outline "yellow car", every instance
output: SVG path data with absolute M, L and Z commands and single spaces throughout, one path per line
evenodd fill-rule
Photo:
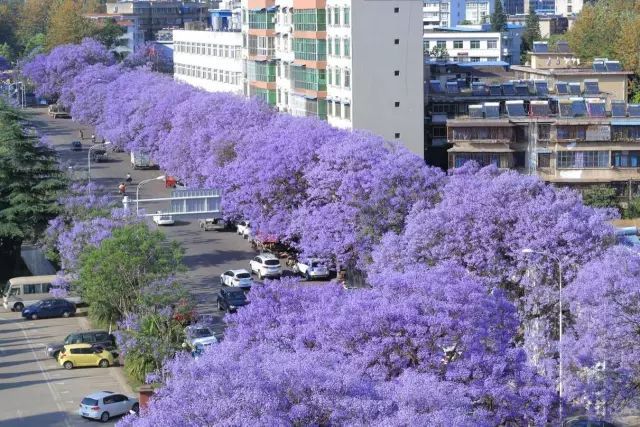
M 65 345 L 58 355 L 58 363 L 66 369 L 71 369 L 75 367 L 96 366 L 107 368 L 115 363 L 114 355 L 110 352 L 101 347 L 91 346 L 93 345 L 85 343 L 83 344 L 75 344 Z

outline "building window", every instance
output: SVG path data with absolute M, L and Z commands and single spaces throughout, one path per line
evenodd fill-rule
M 333 71 L 331 68 L 327 68 L 327 83 L 328 85 L 332 85 L 333 83 Z
M 344 44 L 343 53 L 345 57 L 350 57 L 350 40 L 349 38 L 345 38 L 344 40 Z
M 350 9 L 349 7 L 345 7 L 343 10 L 343 18 L 344 18 L 343 22 L 344 26 L 349 27 L 350 25 Z
M 470 48 L 473 49 L 480 49 L 480 41 L 478 40 L 471 40 L 470 44 Z
M 335 56 L 340 56 L 340 39 L 336 37 L 334 40 L 334 52 Z
M 301 89 L 317 91 L 326 91 L 326 70 L 322 69 L 315 69 L 297 66 L 294 66 L 292 74 L 293 84 L 296 89 Z
M 347 120 L 351 120 L 351 108 L 350 104 L 344 104 L 344 118 Z
M 326 31 L 326 12 L 322 9 L 295 9 L 293 13 L 293 20 L 294 30 L 299 31 Z
M 346 88 L 350 88 L 350 70 L 345 69 L 344 76 L 344 87 Z
M 326 53 L 327 49 L 325 40 L 298 38 L 293 38 L 293 48 L 295 59 L 317 61 L 326 61 Z
M 395 133 L 394 135 L 395 139 L 399 139 L 400 137 L 400 133 Z
M 395 7 L 394 9 L 394 13 L 399 13 L 399 7 Z
M 612 151 L 612 166 L 624 168 L 635 168 L 640 167 L 640 151 Z
M 607 168 L 609 165 L 609 151 L 561 151 L 557 153 L 557 168 L 572 169 L 595 168 Z
M 488 40 L 487 43 L 487 49 L 497 49 L 497 40 Z
M 395 45 L 399 45 L 399 39 L 394 39 L 394 43 Z
M 436 46 L 439 48 L 446 48 L 446 41 L 440 40 L 439 39 L 436 43 Z
M 423 40 L 423 52 L 425 52 L 429 51 L 430 47 L 430 41 L 428 40 Z
M 334 115 L 333 110 L 333 101 L 331 100 L 327 100 L 327 111 L 328 115 L 332 116 Z
M 335 116 L 341 118 L 342 116 L 341 107 L 341 103 L 337 101 L 334 103 L 335 107 Z
M 551 153 L 538 153 L 538 162 L 537 167 L 540 168 L 548 168 L 550 167 Z
M 335 85 L 337 86 L 341 86 L 341 72 L 340 68 L 336 68 L 335 71 Z
M 334 24 L 335 26 L 339 26 L 340 24 L 340 10 L 337 6 L 335 9 L 334 7 Z
M 329 25 L 333 25 L 332 18 L 332 8 L 327 8 L 326 11 L 326 23 Z
M 400 75 L 400 71 L 399 70 L 395 70 L 394 72 L 394 76 L 398 76 Z
M 333 40 L 329 37 L 327 40 L 327 51 L 328 55 L 332 55 L 332 44 Z
M 463 41 L 461 40 L 454 40 L 453 44 L 453 48 L 456 49 L 462 49 L 463 47 Z
M 399 101 L 395 101 L 394 105 L 396 108 L 400 107 L 400 103 Z

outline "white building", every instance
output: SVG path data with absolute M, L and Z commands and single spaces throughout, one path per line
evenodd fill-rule
M 503 60 L 502 41 L 502 34 L 498 32 L 464 31 L 432 31 L 424 33 L 424 47 L 430 50 L 437 46 L 446 48 L 449 59 L 458 62 L 482 62 Z
M 555 12 L 557 15 L 561 15 L 566 17 L 576 15 L 580 12 L 583 6 L 583 0 L 556 0 L 555 5 Z
M 242 0 L 243 55 L 245 59 L 245 95 L 260 97 L 279 110 L 298 116 L 316 116 L 339 128 L 368 130 L 389 140 L 399 140 L 417 155 L 424 156 L 423 81 L 423 55 L 420 47 L 423 33 L 421 3 L 398 0 L 382 0 L 374 2 L 367 0 Z
M 467 0 L 465 8 L 465 20 L 470 22 L 472 24 L 481 24 L 485 23 L 490 22 L 490 17 L 494 10 L 494 0 Z
M 207 31 L 173 30 L 174 58 L 174 79 L 185 82 L 208 91 L 229 92 L 237 94 L 243 94 L 243 65 L 241 53 L 242 45 L 242 34 L 238 31 Z
M 423 25 L 425 30 L 436 27 L 450 27 L 458 25 L 461 22 L 465 20 L 465 0 L 423 0 Z

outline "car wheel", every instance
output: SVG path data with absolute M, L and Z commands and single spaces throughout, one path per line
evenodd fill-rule
M 139 405 L 140 404 L 136 403 L 132 406 L 131 410 L 137 414 L 139 414 Z
M 65 361 L 67 362 L 64 362 L 63 367 L 68 370 L 72 369 L 73 367 L 73 363 L 69 361 Z
M 305 273 L 305 277 L 307 281 L 310 281 L 311 279 L 311 277 L 308 271 Z
M 60 351 L 55 351 L 53 354 L 54 359 L 56 359 L 57 360 L 60 353 Z
M 104 423 L 108 422 L 110 416 L 108 412 L 103 412 L 100 417 L 100 421 Z
M 30 316 L 32 320 L 37 320 L 38 318 L 37 314 L 33 313 L 35 314 L 33 314 Z
M 262 275 L 260 271 L 261 270 L 258 270 L 257 275 L 258 279 L 261 280 L 262 280 Z
M 14 311 L 18 311 L 20 312 L 24 309 L 24 305 L 21 303 L 16 303 L 14 306 Z
M 217 302 L 217 309 L 220 311 L 222 311 L 222 307 L 220 303 L 221 302 Z
M 66 311 L 65 310 L 62 314 L 62 317 L 66 318 L 70 317 L 70 312 Z
M 109 361 L 105 359 L 101 359 L 99 363 L 99 367 L 104 368 L 108 368 L 109 366 Z

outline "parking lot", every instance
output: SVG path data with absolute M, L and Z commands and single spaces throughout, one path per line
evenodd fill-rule
M 104 390 L 123 393 L 134 396 L 125 381 L 120 367 L 100 368 L 81 368 L 66 370 L 58 365 L 55 359 L 48 357 L 45 353 L 45 344 L 55 342 L 61 342 L 71 332 L 90 329 L 86 318 L 80 317 L 45 319 L 30 321 L 23 320 L 19 314 L 0 308 L 0 426 L 74 426 L 95 425 L 92 421 L 83 419 L 77 415 L 78 406 L 83 397 L 93 392 Z M 114 419 L 105 425 L 114 425 L 118 419 Z

